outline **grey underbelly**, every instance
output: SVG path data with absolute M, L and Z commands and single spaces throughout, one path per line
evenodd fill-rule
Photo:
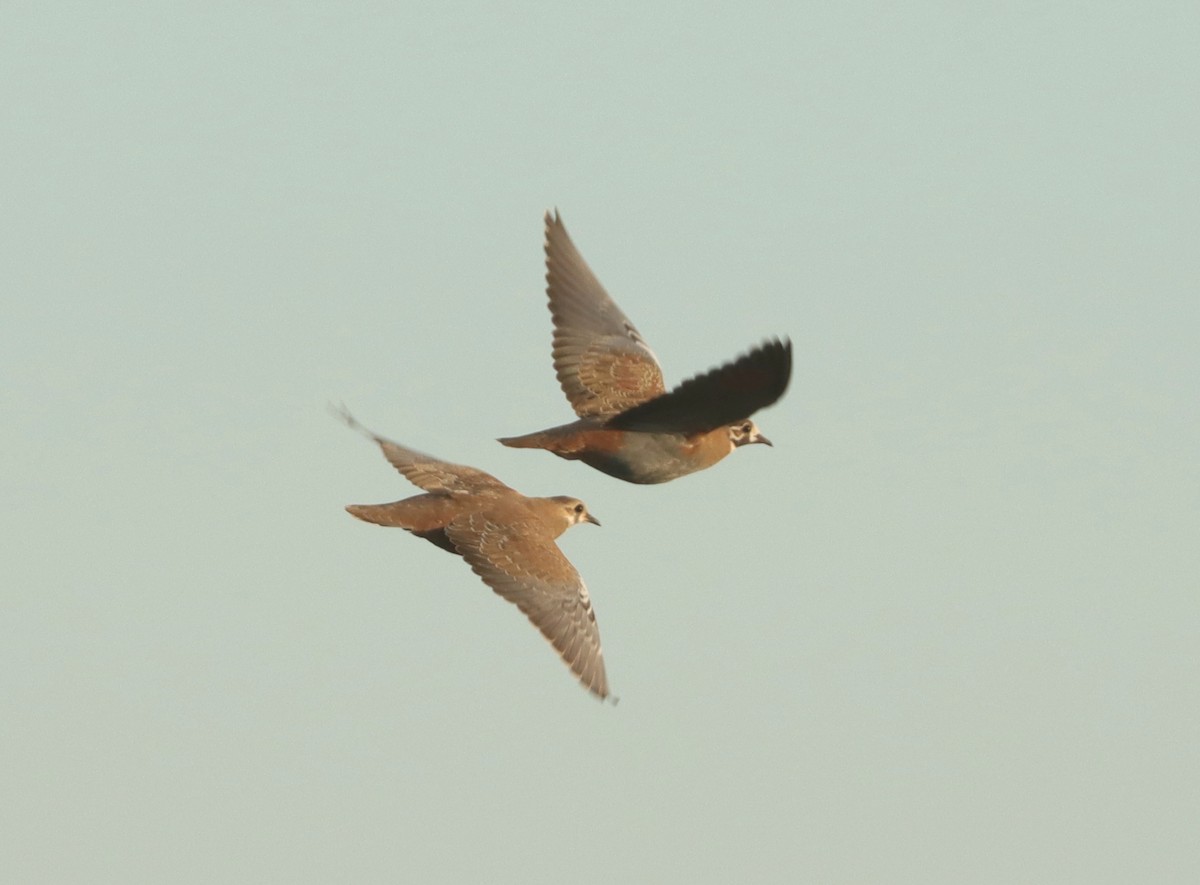
M 630 433 L 625 438 L 622 451 L 618 453 L 589 453 L 581 458 L 589 465 L 605 473 L 629 482 L 641 484 L 651 484 L 665 482 L 698 470 L 704 465 L 683 457 L 684 437 L 671 435 L 654 435 Z

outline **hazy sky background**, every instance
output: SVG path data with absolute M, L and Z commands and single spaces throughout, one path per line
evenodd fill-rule
M 11 882 L 1114 882 L 1200 881 L 1200 345 L 1200 14 L 1194 2 L 728 4 L 12 3 L 0 6 L 0 573 L 0 868 Z M 776 334 L 793 338 L 797 363 L 788 397 L 757 418 L 777 447 L 743 449 L 712 470 L 659 487 L 631 486 L 545 453 L 507 450 L 492 440 L 570 419 L 552 370 L 542 275 L 542 212 L 556 205 L 599 278 L 645 334 L 674 384 Z M 561 543 L 590 586 L 618 707 L 592 700 L 520 614 L 432 544 L 350 519 L 342 505 L 390 501 L 417 492 L 325 409 L 343 400 L 367 426 L 416 448 L 488 470 L 525 493 L 581 496 L 605 525 L 572 530 Z

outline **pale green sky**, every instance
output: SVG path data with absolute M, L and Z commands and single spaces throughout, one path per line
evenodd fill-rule
M 1200 466 L 1200 52 L 1200 11 L 1190 3 L 628 4 L 115 4 L 0 5 L 0 550 L 0 870 L 20 883 L 464 882 L 1179 883 L 1200 881 Z M 744 449 L 712 470 L 660 487 L 635 487 L 542 453 L 507 450 L 492 440 L 570 419 L 551 367 L 541 261 L 541 214 L 558 206 L 582 252 L 663 361 L 669 384 L 723 361 L 769 335 L 790 335 L 797 351 L 792 390 L 758 421 L 777 446 Z M 367 443 L 327 415 L 329 401 L 344 401 L 367 425 L 408 445 L 488 470 L 527 494 L 577 494 L 604 522 L 561 539 L 596 604 L 617 708 L 595 703 L 522 617 L 450 556 L 404 533 L 356 523 L 341 508 L 415 493 Z

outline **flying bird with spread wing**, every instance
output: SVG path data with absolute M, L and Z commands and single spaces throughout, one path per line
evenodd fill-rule
M 579 460 L 596 469 L 627 482 L 642 484 L 662 483 L 710 467 L 741 446 L 758 443 L 772 445 L 749 416 L 781 399 L 789 384 L 792 364 L 791 342 L 772 338 L 737 359 L 690 379 L 668 392 L 660 365 L 639 332 L 603 288 L 571 240 L 559 214 L 545 214 L 545 251 L 547 292 L 553 325 L 553 362 L 560 385 L 579 420 L 521 436 L 500 438 L 500 442 L 509 447 L 545 449 L 564 459 Z

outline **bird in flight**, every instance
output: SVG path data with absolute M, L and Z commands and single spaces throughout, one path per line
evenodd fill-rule
M 790 379 L 792 360 L 791 341 L 771 339 L 732 361 L 687 380 L 667 392 L 660 365 L 638 330 L 610 297 L 577 250 L 557 212 L 545 215 L 545 251 L 547 292 L 553 325 L 553 361 L 558 381 L 579 420 L 520 436 L 500 438 L 502 444 L 516 448 L 542 448 L 568 460 L 579 460 L 596 469 L 627 482 L 642 484 L 661 483 L 710 467 L 741 446 L 758 443 L 772 445 L 749 416 L 782 398 Z
M 477 575 L 500 596 L 516 605 L 550 642 L 584 687 L 602 700 L 609 695 L 599 632 L 588 591 L 581 577 L 554 541 L 571 526 L 585 522 L 600 525 L 580 499 L 566 496 L 526 497 L 482 470 L 439 460 L 372 433 L 343 408 L 335 412 L 345 423 L 379 445 L 386 459 L 406 478 L 425 493 L 391 503 L 345 507 L 355 518 L 378 525 L 399 527 L 463 558 Z

